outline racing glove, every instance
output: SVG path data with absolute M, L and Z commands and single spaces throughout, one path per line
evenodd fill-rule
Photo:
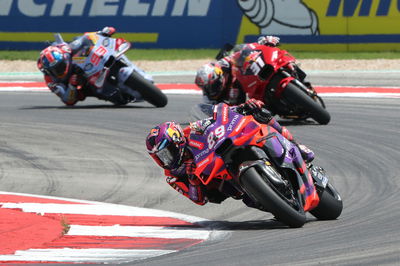
M 246 102 L 238 106 L 238 110 L 243 112 L 245 114 L 252 114 L 262 109 L 264 105 L 265 104 L 261 101 L 253 98 L 246 101 Z
M 265 45 L 274 47 L 278 45 L 280 40 L 280 38 L 275 36 L 263 36 L 259 37 L 257 42 L 262 45 Z
M 69 80 L 69 84 L 70 84 L 76 87 L 80 85 L 82 85 L 82 78 L 80 77 L 78 76 L 80 75 L 75 74 L 71 75 L 71 76 Z

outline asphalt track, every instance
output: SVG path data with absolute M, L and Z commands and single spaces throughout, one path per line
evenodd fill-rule
M 170 120 L 184 122 L 188 120 L 190 108 L 201 100 L 199 95 L 170 95 L 168 107 L 158 110 L 143 102 L 119 108 L 94 99 L 89 99 L 72 108 L 64 107 L 53 94 L 38 92 L 2 92 L 0 99 L 0 191 L 5 191 L 57 196 L 173 211 L 206 218 L 212 220 L 212 226 L 232 232 L 230 238 L 193 247 L 174 254 L 158 257 L 136 263 L 142 265 L 354 265 L 398 265 L 400 261 L 400 198 L 399 194 L 400 182 L 399 152 L 400 134 L 400 98 L 363 98 L 331 97 L 324 99 L 333 118 L 328 125 L 322 126 L 311 123 L 298 124 L 282 121 L 292 132 L 298 140 L 313 149 L 317 155 L 314 163 L 324 167 L 344 199 L 344 211 L 337 221 L 318 221 L 310 216 L 304 228 L 290 229 L 273 220 L 270 214 L 247 208 L 239 201 L 228 199 L 220 205 L 197 206 L 180 196 L 165 183 L 162 173 L 145 153 L 144 138 L 150 128 L 158 123 Z M 309 79 L 317 85 L 345 85 L 396 86 L 400 84 L 399 73 L 344 73 L 317 73 Z M 167 77 L 182 83 L 191 77 Z M 160 78 L 165 83 L 167 78 Z

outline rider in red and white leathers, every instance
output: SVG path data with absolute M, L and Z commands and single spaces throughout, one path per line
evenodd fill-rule
M 188 137 L 191 133 L 198 134 L 202 134 L 207 127 L 212 123 L 213 118 L 209 118 L 192 123 L 187 127 L 183 129 L 176 122 L 165 122 L 151 129 L 146 139 L 146 145 L 148 153 L 156 162 L 160 166 L 164 169 L 167 183 L 173 188 L 183 195 L 199 205 L 203 205 L 208 202 L 219 203 L 229 197 L 237 199 L 242 199 L 247 206 L 251 207 L 262 208 L 256 204 L 246 195 L 244 195 L 227 182 L 221 188 L 220 184 L 211 182 L 208 186 L 204 186 L 194 173 L 196 168 L 193 160 L 193 156 L 187 147 L 187 141 Z M 287 128 L 281 126 L 274 118 L 269 111 L 263 108 L 263 102 L 251 99 L 239 106 L 235 107 L 236 111 L 244 114 L 248 113 L 252 114 L 255 119 L 261 123 L 267 124 L 275 129 L 290 141 L 294 142 L 293 137 Z M 306 174 L 308 174 L 307 166 L 300 153 L 295 159 L 298 167 Z M 313 159 L 313 153 L 309 150 L 309 161 Z

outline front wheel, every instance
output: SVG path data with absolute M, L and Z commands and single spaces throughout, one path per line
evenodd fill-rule
M 291 82 L 287 84 L 287 85 L 282 95 L 292 103 L 292 104 L 300 106 L 307 112 L 308 112 L 313 119 L 320 124 L 328 124 L 330 121 L 330 115 L 324 107 L 316 101 L 315 101 L 295 84 Z
M 125 85 L 139 92 L 143 98 L 143 99 L 157 107 L 163 107 L 167 105 L 168 101 L 168 100 L 165 94 L 157 87 L 152 83 L 144 78 L 138 73 L 134 71 L 133 71 L 130 77 L 126 80 Z
M 325 189 L 320 196 L 320 201 L 318 205 L 315 209 L 311 210 L 310 213 L 318 219 L 321 220 L 333 220 L 340 216 L 341 213 L 343 208 L 343 203 L 341 198 L 339 194 L 333 186 L 329 183 L 328 183 Z
M 296 228 L 301 227 L 305 224 L 306 220 L 306 216 L 304 212 L 303 208 L 300 204 L 298 209 L 296 209 L 292 206 L 274 191 L 269 185 L 261 176 L 254 167 L 249 167 L 240 177 L 240 181 L 245 190 L 253 196 L 267 211 L 272 213 L 278 220 L 286 224 L 291 227 Z

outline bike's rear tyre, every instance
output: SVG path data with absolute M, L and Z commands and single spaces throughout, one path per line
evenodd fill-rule
M 240 181 L 245 190 L 257 199 L 257 200 L 266 210 L 270 212 L 280 221 L 291 227 L 296 228 L 301 227 L 305 224 L 306 220 L 306 216 L 303 210 L 296 210 L 281 198 L 263 179 L 254 167 L 249 167 L 240 177 Z
M 330 114 L 327 111 L 321 104 L 314 100 L 299 88 L 295 84 L 291 82 L 292 83 L 288 83 L 282 95 L 291 102 L 296 105 L 302 106 L 306 111 L 310 113 L 310 115 L 314 120 L 320 124 L 324 124 L 324 125 L 329 123 L 331 118 Z
M 133 71 L 130 77 L 126 80 L 125 85 L 126 85 L 134 90 L 138 91 L 140 93 L 144 100 L 152 104 L 157 107 L 163 107 L 167 105 L 168 101 L 168 99 L 164 93 L 157 87 L 152 83 L 144 78 L 138 73 L 134 71 Z
M 333 186 L 329 183 L 328 183 L 325 189 L 320 196 L 320 201 L 318 205 L 315 209 L 314 209 L 309 212 L 318 219 L 321 220 L 333 220 L 340 216 L 341 213 L 343 208 L 343 203 L 339 194 Z

